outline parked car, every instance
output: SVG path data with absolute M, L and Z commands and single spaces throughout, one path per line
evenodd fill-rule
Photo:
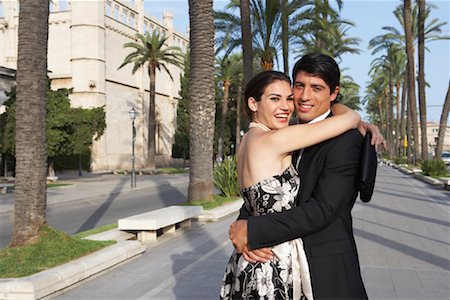
M 448 165 L 450 165 L 450 152 L 443 152 L 441 156 L 441 159 Z

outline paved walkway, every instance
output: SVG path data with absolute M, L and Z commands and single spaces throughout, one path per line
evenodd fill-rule
M 368 205 L 358 201 L 353 210 L 355 231 L 365 284 L 370 299 L 450 299 L 450 192 L 439 188 L 435 188 L 395 169 L 383 166 L 379 168 L 374 197 Z M 228 225 L 237 217 L 234 215 L 219 222 L 194 226 L 152 246 L 141 256 L 132 261 L 107 272 L 55 298 L 62 299 L 218 299 L 219 289 L 225 265 L 233 249 L 228 240 Z

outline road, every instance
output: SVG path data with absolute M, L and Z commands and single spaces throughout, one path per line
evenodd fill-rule
M 187 198 L 188 175 L 180 175 L 171 177 L 177 179 L 169 181 L 160 179 L 165 177 L 151 177 L 156 182 L 152 187 L 119 193 L 109 193 L 109 195 L 86 197 L 83 199 L 68 201 L 51 201 L 56 195 L 53 198 L 49 195 L 49 202 L 46 213 L 48 223 L 53 227 L 57 228 L 71 234 L 109 224 L 116 223 L 119 218 L 128 216 L 176 204 L 185 202 Z M 9 245 L 12 229 L 12 212 L 0 213 L 0 248 Z M 49 191 L 48 194 L 62 194 L 60 198 L 64 196 L 64 192 L 68 197 L 74 197 L 74 193 L 88 192 L 81 187 L 86 186 L 79 183 L 77 187 L 64 188 L 57 191 Z M 91 181 L 83 183 L 94 185 L 100 183 Z M 138 185 L 143 186 L 143 179 L 138 177 L 141 182 L 138 181 Z M 127 184 L 127 182 L 122 182 L 119 184 Z M 116 185 L 112 190 L 117 189 Z

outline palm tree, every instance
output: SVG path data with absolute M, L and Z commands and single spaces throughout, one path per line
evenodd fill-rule
M 369 49 L 374 49 L 371 54 L 375 54 L 381 51 L 386 52 L 382 56 L 374 59 L 371 64 L 373 69 L 382 69 L 382 74 L 385 74 L 386 83 L 388 87 L 388 97 L 389 101 L 386 103 L 388 108 L 387 123 L 389 129 L 386 133 L 388 141 L 390 155 L 394 156 L 398 149 L 400 133 L 400 93 L 401 83 L 404 77 L 405 57 L 403 47 L 386 38 L 385 40 L 384 36 L 377 36 L 369 41 Z M 394 86 L 396 90 L 395 95 L 396 118 L 394 118 L 393 110 Z
M 297 47 L 296 53 L 298 58 L 309 52 L 320 52 L 336 58 L 340 59 L 344 53 L 359 54 L 360 50 L 354 46 L 359 46 L 360 39 L 347 36 L 347 31 L 355 25 L 351 21 L 340 19 L 338 13 L 331 9 L 328 13 L 317 13 L 318 7 L 313 9 L 309 9 L 298 15 L 293 19 L 296 29 L 293 34 L 296 38 L 295 43 Z M 321 16 L 327 14 L 327 19 L 315 16 Z
M 449 86 L 446 95 L 440 120 L 440 123 L 438 135 L 438 140 L 436 145 L 435 156 L 435 157 L 440 158 L 442 154 L 446 128 L 447 126 L 447 122 L 450 109 L 450 83 L 449 81 Z
M 252 36 L 251 30 L 250 7 L 250 0 L 241 0 L 240 3 L 241 30 L 242 41 L 243 57 L 244 81 L 244 85 L 246 85 L 248 81 L 252 78 L 253 70 L 253 59 Z
M 414 58 L 413 47 L 412 19 L 411 4 L 411 0 L 404 0 L 404 24 L 405 36 L 407 59 L 407 67 L 408 89 L 408 107 L 410 111 L 412 122 L 413 128 L 412 128 L 414 139 L 414 157 L 416 160 L 419 156 L 419 144 L 417 140 L 418 136 L 417 116 L 417 112 L 415 90 Z M 425 147 L 428 145 L 422 145 Z
M 419 92 L 418 94 L 420 117 L 421 133 L 421 150 L 422 160 L 428 159 L 428 155 L 427 128 L 426 121 L 427 123 L 426 110 L 425 81 L 425 64 L 424 60 L 425 52 L 425 25 L 424 27 L 425 20 L 425 0 L 418 0 L 418 63 L 418 88 Z
M 15 185 L 16 197 L 14 211 L 14 223 L 12 241 L 11 246 L 22 246 L 37 241 L 41 227 L 46 223 L 45 213 L 46 209 L 47 144 L 46 126 L 47 60 L 49 1 L 20 0 L 18 38 L 18 57 L 16 78 L 17 82 L 16 109 L 16 178 Z
M 287 0 L 281 0 L 281 34 L 282 47 L 283 61 L 284 72 L 288 77 L 289 75 L 289 9 L 289 1 Z
M 312 5 L 311 1 L 299 0 L 280 0 L 281 2 L 280 11 L 281 9 L 281 38 L 283 61 L 284 73 L 289 76 L 289 49 L 290 39 L 292 35 L 291 28 L 295 28 L 295 25 L 290 23 L 296 18 L 295 13 L 301 14 L 300 9 Z
M 281 44 L 280 39 L 281 22 L 280 3 L 277 1 L 251 0 L 250 5 L 250 11 L 252 24 L 251 28 L 252 32 L 252 43 L 254 52 L 260 60 L 261 67 L 265 70 L 269 70 L 273 69 L 274 61 L 278 53 Z M 240 26 L 241 25 L 240 17 L 227 10 L 233 10 L 239 7 L 239 1 L 233 0 L 227 5 L 225 10 L 215 12 L 215 24 L 216 30 L 220 33 L 217 38 L 218 51 L 225 50 L 227 55 L 233 51 L 236 47 L 240 47 L 243 43 Z
M 221 82 L 223 89 L 223 94 L 222 109 L 221 120 L 220 133 L 218 143 L 218 152 L 217 159 L 221 162 L 224 158 L 224 143 L 225 127 L 228 111 L 229 94 L 230 86 L 235 81 L 238 83 L 240 75 L 242 72 L 242 54 L 235 54 L 229 57 L 224 57 L 217 60 L 217 65 L 216 78 Z
M 161 36 L 158 31 L 153 31 L 152 36 L 148 32 L 144 35 L 137 33 L 136 37 L 139 43 L 131 42 L 124 44 L 124 48 L 131 48 L 135 50 L 128 55 L 118 69 L 123 67 L 128 64 L 133 64 L 132 75 L 147 63 L 148 74 L 150 79 L 150 84 L 149 89 L 150 93 L 150 97 L 148 109 L 148 124 L 147 155 L 146 168 L 155 169 L 155 163 L 156 145 L 155 141 L 156 125 L 155 97 L 156 91 L 155 87 L 156 73 L 156 68 L 160 72 L 162 68 L 168 74 L 171 80 L 173 79 L 168 66 L 171 64 L 181 68 L 182 55 L 179 48 L 174 46 L 164 47 L 164 43 L 168 40 L 169 37 Z
M 360 95 L 359 97 L 360 86 L 356 83 L 354 81 L 352 77 L 347 75 L 343 75 L 342 77 L 341 75 L 340 86 L 340 103 L 344 104 L 349 107 L 355 110 L 360 110 Z
M 276 58 L 281 44 L 279 37 L 281 29 L 281 24 L 280 3 L 276 1 L 252 0 L 255 28 L 254 38 L 255 50 L 260 59 L 260 64 L 263 70 L 272 70 L 274 65 L 274 58 Z
M 438 19 L 433 19 L 426 24 L 425 23 L 430 14 L 431 10 L 434 6 L 428 5 L 425 9 L 425 4 L 420 4 L 424 6 L 422 16 L 423 14 L 423 43 L 436 40 L 449 39 L 450 37 L 441 35 L 442 29 L 441 29 L 447 22 L 442 22 Z M 419 91 L 419 108 L 421 124 L 421 131 L 425 134 L 422 134 L 422 145 L 427 145 L 426 136 L 426 105 L 424 88 L 425 84 L 425 79 L 423 76 L 423 83 L 420 82 L 421 78 L 420 73 L 418 79 L 419 88 L 422 92 Z M 416 4 L 412 9 L 410 4 L 410 8 L 412 40 L 412 54 L 413 58 L 415 49 L 414 45 L 418 43 L 419 31 L 419 10 Z M 401 45 L 406 49 L 405 34 L 401 31 L 393 27 L 387 26 L 382 28 L 388 32 L 378 38 L 391 41 Z M 404 6 L 399 5 L 393 13 L 403 28 L 404 29 L 406 27 L 404 14 Z M 428 151 L 426 146 L 422 148 L 421 156 L 426 158 L 429 156 L 422 151 Z M 412 119 L 413 129 L 418 125 L 417 124 L 417 120 Z M 416 140 L 417 148 L 418 150 L 418 136 L 416 136 L 412 139 Z M 413 72 L 415 75 L 414 64 L 413 66 Z M 416 113 L 411 112 L 416 115 L 418 114 Z M 415 131 L 413 130 L 413 136 Z
M 213 193 L 213 184 L 212 180 L 213 168 L 213 150 L 215 107 L 214 66 L 214 30 L 213 7 L 212 0 L 189 0 L 190 40 L 190 70 L 189 87 L 190 109 L 190 179 L 188 191 L 188 201 L 201 200 L 206 200 L 210 199 Z

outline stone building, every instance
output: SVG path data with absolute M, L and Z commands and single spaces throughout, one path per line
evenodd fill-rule
M 430 155 L 434 155 L 438 137 L 439 127 L 439 123 L 429 122 L 427 122 L 427 133 L 428 151 Z M 445 134 L 444 137 L 443 150 L 446 151 L 450 151 L 450 126 L 446 126 Z M 419 139 L 418 139 L 420 142 L 420 135 L 421 133 L 419 129 Z
M 105 106 L 107 128 L 100 140 L 94 143 L 92 148 L 91 171 L 96 172 L 131 169 L 131 154 L 132 130 L 129 112 L 133 107 L 139 112 L 136 121 L 136 168 L 140 169 L 144 167 L 146 154 L 149 93 L 149 79 L 146 66 L 132 75 L 132 65 L 128 65 L 118 70 L 125 57 L 131 52 L 131 48 L 123 48 L 124 43 L 137 41 L 134 34 L 157 31 L 168 36 L 167 46 L 178 46 L 185 52 L 188 47 L 188 35 L 174 31 L 171 12 L 164 12 L 162 23 L 144 14 L 144 0 L 125 1 L 113 0 L 53 0 L 50 8 L 49 29 L 48 67 L 53 89 L 70 88 L 74 90 L 70 97 L 72 106 L 89 108 Z M 176 123 L 176 111 L 179 94 L 181 69 L 171 65 L 169 68 L 174 81 L 165 73 L 157 71 L 156 78 L 156 142 L 157 164 L 162 165 L 170 163 Z M 16 70 L 17 56 L 18 0 L 0 1 L 0 66 Z

